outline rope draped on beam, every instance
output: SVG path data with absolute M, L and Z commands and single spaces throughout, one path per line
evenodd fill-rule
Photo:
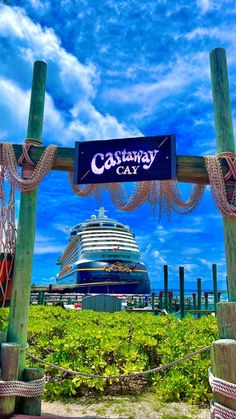
M 113 204 L 119 209 L 123 211 L 132 211 L 139 207 L 142 203 L 148 203 L 152 206 L 153 214 L 159 206 L 159 219 L 164 213 L 169 219 L 172 212 L 180 214 L 187 214 L 193 212 L 199 204 L 206 186 L 195 184 L 193 185 L 190 191 L 189 198 L 185 200 L 182 196 L 176 179 L 159 181 L 141 181 L 134 184 L 133 190 L 130 195 L 123 183 L 94 184 L 83 186 L 73 184 L 72 173 L 69 172 L 73 191 L 79 196 L 84 197 L 93 194 L 96 199 L 101 201 L 103 192 L 109 191 Z M 36 144 L 28 138 L 22 148 L 22 154 L 17 163 L 13 147 L 10 143 L 1 143 L 1 162 L 5 176 L 13 187 L 15 187 L 24 192 L 30 191 L 34 189 L 52 168 L 56 157 L 57 148 L 54 144 L 47 147 L 36 165 L 32 161 L 29 156 L 28 152 L 31 146 Z M 236 154 L 224 152 L 216 156 L 208 156 L 204 157 L 205 165 L 210 181 L 211 188 L 217 207 L 223 215 L 230 217 L 236 216 L 236 189 L 235 185 L 236 177 Z M 224 177 L 221 163 L 222 159 L 227 161 L 228 171 Z M 27 167 L 26 171 L 24 168 L 21 176 L 18 172 L 18 165 L 24 163 Z

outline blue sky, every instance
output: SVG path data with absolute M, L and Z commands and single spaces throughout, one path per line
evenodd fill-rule
M 176 134 L 177 154 L 194 155 L 216 154 L 215 136 L 209 62 L 209 52 L 216 47 L 224 47 L 227 52 L 233 115 L 235 124 L 236 94 L 236 6 L 234 1 L 228 0 L 221 2 L 213 0 L 166 1 L 108 0 L 72 0 L 44 1 L 36 0 L 10 1 L 0 3 L 0 109 L 1 115 L 0 140 L 21 144 L 26 134 L 33 61 L 41 59 L 48 63 L 47 87 L 43 143 L 69 147 L 73 147 L 76 140 L 106 139 L 145 135 Z M 163 288 L 163 263 L 170 266 L 170 288 L 176 288 L 178 281 L 178 266 L 185 266 L 187 287 L 196 288 L 196 277 L 202 277 L 205 288 L 211 289 L 211 263 L 218 263 L 219 287 L 224 287 L 226 273 L 222 221 L 213 201 L 208 187 L 197 210 L 189 215 L 172 215 L 172 221 L 153 219 L 150 206 L 144 205 L 131 214 L 117 211 L 106 194 L 103 202 L 110 216 L 130 225 L 136 235 L 137 241 L 149 270 L 153 288 Z M 49 282 L 56 275 L 58 268 L 55 264 L 60 253 L 66 247 L 68 234 L 63 227 L 74 225 L 91 215 L 99 204 L 92 198 L 80 198 L 72 194 L 67 173 L 51 172 L 39 187 L 37 223 L 33 277 L 33 283 Z

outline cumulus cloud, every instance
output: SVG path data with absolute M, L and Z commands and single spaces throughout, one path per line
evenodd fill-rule
M 74 140 L 115 138 L 142 135 L 138 129 L 126 126 L 126 124 L 118 121 L 116 117 L 107 113 L 103 115 L 92 102 L 96 95 L 99 82 L 99 73 L 92 62 L 82 63 L 74 56 L 63 48 L 59 39 L 51 28 L 44 28 L 39 24 L 34 23 L 21 8 L 2 6 L 0 10 L 0 27 L 1 37 L 12 41 L 11 47 L 19 61 L 31 68 L 33 61 L 40 58 L 48 63 L 48 92 L 46 96 L 45 111 L 45 130 L 46 142 L 52 142 L 64 145 L 73 145 Z M 14 120 L 15 129 L 22 134 L 23 129 L 26 125 L 29 105 L 29 91 L 20 86 L 21 80 L 12 80 L 8 78 L 0 78 L 1 92 L 0 105 L 2 112 L 8 114 L 8 126 L 13 126 L 10 122 Z

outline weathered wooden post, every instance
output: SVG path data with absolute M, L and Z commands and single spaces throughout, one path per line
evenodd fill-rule
M 180 296 L 180 309 L 181 319 L 185 317 L 184 293 L 184 267 L 179 267 L 179 272 Z
M 201 278 L 197 278 L 197 308 L 198 312 L 197 317 L 200 318 L 201 316 L 201 297 L 202 291 L 201 282 Z
M 165 310 L 169 311 L 168 310 L 168 265 L 164 265 L 164 306 Z
M 208 299 L 209 293 L 208 292 L 204 292 L 205 302 L 205 310 L 207 311 L 209 307 L 209 303 Z
M 236 352 L 236 255 L 236 218 L 223 216 L 225 247 L 228 282 L 228 288 L 229 302 L 222 302 L 217 304 L 217 313 L 221 340 L 214 343 L 213 348 L 213 371 L 217 377 L 236 384 L 236 360 L 235 356 Z M 234 153 L 235 148 L 229 88 L 225 49 L 217 48 L 210 53 L 210 61 L 215 120 L 217 151 L 218 153 L 226 151 Z M 223 397 L 217 393 L 215 395 L 216 401 L 236 411 L 236 402 L 227 397 Z
M 19 362 L 20 352 L 20 345 L 16 343 L 2 343 L 1 348 L 1 380 L 6 381 L 13 381 L 17 379 L 18 373 Z M 0 398 L 0 417 L 6 418 L 11 417 L 15 410 L 15 396 L 6 396 Z
M 217 266 L 216 264 L 212 264 L 212 270 L 213 286 L 214 300 L 215 310 L 216 312 L 216 306 L 218 302 L 218 295 L 217 278 Z
M 163 291 L 160 291 L 159 294 L 159 308 L 162 309 L 163 307 Z
M 8 329 L 8 342 L 17 342 L 23 348 L 27 348 L 27 339 L 31 282 L 35 235 L 36 215 L 37 193 L 37 188 L 30 192 L 22 192 L 21 195 L 19 217 L 17 233 L 16 252 L 14 266 L 14 277 Z M 36 145 L 40 145 L 42 138 L 46 75 L 46 64 L 41 61 L 37 61 L 34 65 L 30 107 L 27 134 L 27 138 L 35 141 Z M 20 354 L 19 370 L 18 377 L 21 381 L 25 365 L 25 350 L 22 350 Z M 39 409 L 35 409 L 35 414 L 40 414 Z
M 192 294 L 193 300 L 193 310 L 196 310 L 196 293 L 194 293 Z
M 169 313 L 172 313 L 173 311 L 173 292 L 168 292 L 168 296 L 169 304 L 168 303 L 169 307 Z

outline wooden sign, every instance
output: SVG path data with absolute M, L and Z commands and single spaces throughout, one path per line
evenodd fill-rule
M 95 141 L 75 142 L 74 184 L 87 184 L 149 180 L 158 180 L 171 179 L 176 176 L 176 164 L 175 135 L 166 135 L 164 136 L 140 137 L 121 139 Z

